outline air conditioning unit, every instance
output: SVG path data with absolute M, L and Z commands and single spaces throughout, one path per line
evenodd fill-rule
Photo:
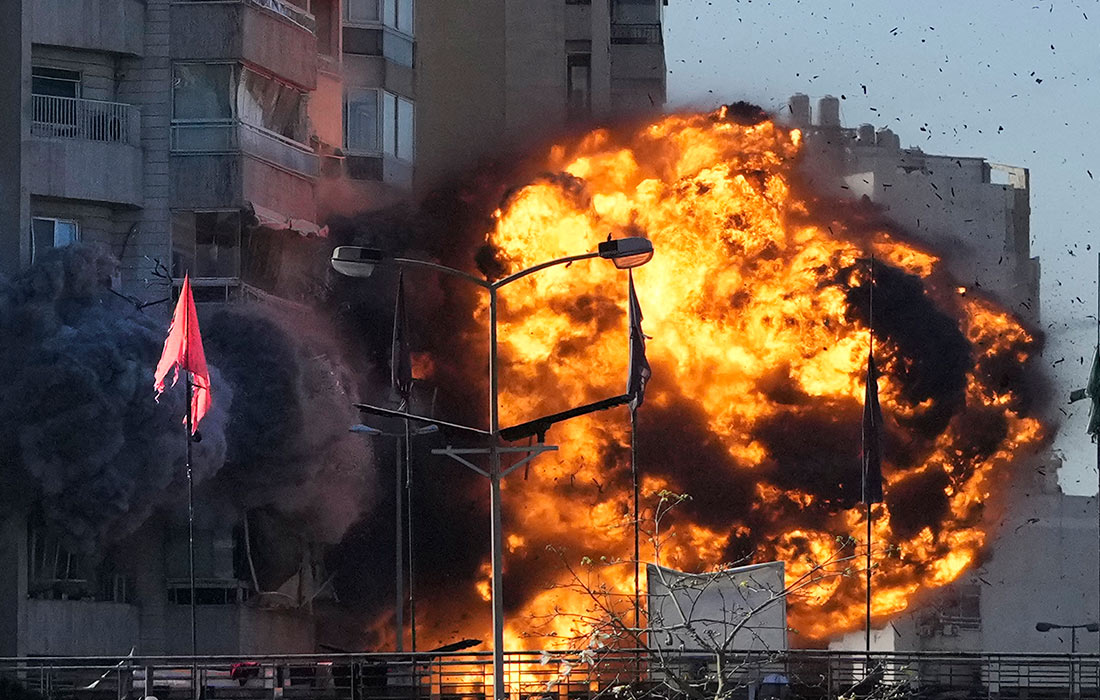
M 943 626 L 943 635 L 947 637 L 956 637 L 959 633 L 959 629 L 958 625 L 952 624 L 947 624 Z
M 934 633 L 934 627 L 930 624 L 926 623 L 924 624 L 920 624 L 917 628 L 917 633 L 919 637 L 924 638 L 928 638 L 932 637 Z

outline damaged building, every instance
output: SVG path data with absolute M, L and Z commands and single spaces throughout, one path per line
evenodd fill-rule
M 274 329 L 306 308 L 315 290 L 314 254 L 323 259 L 327 217 L 369 210 L 418 195 L 477 163 L 538 142 L 545 134 L 627 111 L 660 110 L 666 95 L 661 0 L 492 0 L 242 0 L 231 2 L 148 0 L 15 0 L 0 30 L 0 107 L 6 111 L 0 136 L 0 273 L 10 280 L 76 242 L 100 244 L 121 262 L 108 283 L 125 307 L 162 327 L 168 305 L 186 272 L 192 279 L 212 357 L 233 357 L 234 305 L 250 302 Z M 78 532 L 53 526 L 49 502 L 40 501 L 5 513 L 0 529 L 0 655 L 166 654 L 189 651 L 186 523 L 175 509 L 162 508 L 137 527 L 119 525 L 108 550 L 82 548 Z M 293 527 L 275 492 L 252 498 L 273 485 L 248 474 L 271 466 L 233 455 L 234 444 L 280 444 L 279 422 L 234 436 L 232 423 L 209 429 L 207 449 L 224 448 L 222 471 L 209 477 L 237 504 L 228 516 L 200 517 L 195 547 L 199 646 L 204 653 L 314 652 L 317 640 L 312 607 L 332 598 L 322 560 L 326 539 L 340 525 L 323 522 L 311 532 Z M 145 508 L 155 508 L 141 489 L 168 488 L 173 482 L 166 474 L 158 483 L 135 479 L 119 487 Z M 309 349 L 290 348 L 299 360 L 273 372 L 299 387 Z M 249 384 L 242 371 L 225 382 L 243 403 Z M 295 455 L 306 463 L 313 448 L 300 427 Z M 144 330 L 132 361 L 148 363 L 150 340 Z M 222 334 L 208 330 L 208 321 L 221 312 Z M 286 466 L 286 476 L 288 489 L 304 476 Z M 345 399 L 355 390 L 342 387 L 333 400 Z
M 918 148 L 902 148 L 900 137 L 889 129 L 866 124 L 853 128 L 842 126 L 839 99 L 828 95 L 818 100 L 815 117 L 808 95 L 791 96 L 786 119 L 807 136 L 803 175 L 820 191 L 845 199 L 867 200 L 892 221 L 934 249 L 953 251 L 944 259 L 952 275 L 963 284 L 958 293 L 991 296 L 1036 328 L 1040 327 L 1039 260 L 1031 254 L 1029 171 L 1025 168 L 991 163 L 980 157 L 927 154 Z M 888 651 L 1067 652 L 1071 647 L 1094 654 L 1100 646 L 1097 634 L 1080 629 L 1073 640 L 1069 630 L 1038 631 L 1035 624 L 1077 625 L 1096 621 L 1100 596 L 1097 586 L 1097 498 L 1065 494 L 1058 485 L 1059 459 L 1045 451 L 1027 458 L 1002 503 L 987 503 L 991 524 L 987 555 L 943 592 L 919 601 L 918 605 L 872 635 L 873 648 Z M 835 649 L 863 650 L 864 638 L 862 630 L 832 644 Z M 1046 407 L 1050 425 L 1057 424 L 1054 408 Z

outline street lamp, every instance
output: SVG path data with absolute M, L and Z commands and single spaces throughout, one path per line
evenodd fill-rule
M 1077 685 L 1075 660 L 1072 656 L 1076 654 L 1077 636 L 1077 629 L 1084 629 L 1089 632 L 1100 632 L 1100 624 L 1096 623 L 1084 623 L 1072 625 L 1062 625 L 1046 622 L 1037 622 L 1035 626 L 1036 631 L 1041 632 L 1048 632 L 1052 630 L 1063 629 L 1067 629 L 1071 630 L 1070 686 L 1070 693 L 1072 697 L 1077 695 Z
M 405 258 L 388 258 L 378 249 L 350 246 L 337 247 L 332 253 L 332 266 L 339 273 L 353 277 L 369 277 L 377 266 L 384 264 L 406 267 L 424 268 L 466 280 L 487 290 L 489 294 L 489 432 L 475 427 L 439 421 L 371 406 L 359 406 L 373 412 L 456 428 L 489 437 L 489 447 L 433 450 L 434 454 L 445 454 L 490 480 L 491 545 L 494 700 L 505 700 L 502 576 L 503 536 L 502 526 L 501 479 L 543 452 L 557 450 L 556 446 L 540 444 L 523 447 L 505 447 L 500 445 L 497 323 L 498 319 L 498 292 L 501 288 L 533 273 L 554 266 L 595 258 L 611 260 L 618 269 L 630 269 L 643 265 L 653 257 L 654 249 L 651 241 L 639 236 L 601 242 L 596 251 L 556 259 L 538 264 L 495 281 L 486 280 L 454 268 L 428 261 Z M 467 459 L 467 455 L 489 455 L 489 468 L 488 472 Z M 502 471 L 501 455 L 505 453 L 527 455 Z
M 1037 622 L 1035 626 L 1036 631 L 1041 632 L 1048 632 L 1052 630 L 1063 629 L 1067 629 L 1071 630 L 1071 654 L 1076 652 L 1076 629 L 1084 629 L 1089 632 L 1100 632 L 1100 623 L 1086 623 L 1071 625 L 1062 625 L 1046 622 Z
M 395 459 L 395 649 L 399 652 L 403 650 L 403 627 L 404 595 L 403 577 L 404 571 L 402 535 L 403 531 L 402 502 L 402 446 L 404 442 L 404 463 L 407 476 L 406 481 L 407 496 L 409 503 L 409 590 L 410 612 L 410 638 L 412 651 L 416 651 L 415 605 L 413 597 L 412 522 L 411 463 L 411 447 L 407 442 L 408 438 L 437 432 L 440 428 L 434 424 L 429 424 L 406 433 L 388 432 L 360 423 L 350 427 L 348 431 L 370 437 L 391 437 L 396 439 L 397 451 Z

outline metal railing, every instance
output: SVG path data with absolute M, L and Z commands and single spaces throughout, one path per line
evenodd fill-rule
M 682 654 L 657 659 L 642 652 L 621 651 L 609 654 L 508 653 L 505 686 L 510 700 L 594 700 L 599 697 L 673 699 L 691 695 L 736 700 L 784 686 L 783 697 L 819 700 L 844 696 L 971 700 L 995 698 L 1100 698 L 1100 656 L 1078 654 L 862 653 L 801 650 L 782 653 L 732 652 L 724 656 L 720 672 L 714 656 Z M 492 695 L 491 658 L 488 654 L 423 653 L 415 654 L 346 654 L 248 657 L 131 657 L 108 659 L 38 658 L 0 659 L 0 688 L 18 685 L 49 700 L 198 697 L 261 700 L 322 697 L 328 700 L 485 700 Z
M 610 29 L 610 36 L 612 43 L 639 44 L 654 44 L 659 45 L 663 43 L 662 24 L 656 24 L 612 23 Z
M 174 122 L 171 127 L 170 149 L 176 154 L 203 154 L 237 152 L 244 152 L 282 168 L 310 177 L 317 177 L 319 173 L 319 160 L 316 154 L 304 145 L 269 131 L 235 120 L 218 120 L 197 122 Z
M 32 117 L 31 132 L 33 136 L 52 138 L 68 138 L 107 142 L 130 143 L 131 105 L 122 103 L 43 95 L 32 95 Z

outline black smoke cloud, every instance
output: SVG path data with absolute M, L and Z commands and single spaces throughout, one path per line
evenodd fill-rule
M 153 370 L 161 352 L 168 323 L 165 305 L 141 312 L 110 291 L 110 279 L 118 264 L 106 249 L 96 245 L 79 244 L 49 252 L 31 268 L 11 280 L 0 282 L 0 510 L 40 510 L 45 520 L 73 550 L 96 555 L 146 522 L 158 509 L 177 519 L 185 502 L 184 394 L 182 384 L 153 401 Z M 192 444 L 199 510 L 232 509 L 272 506 L 276 512 L 301 518 L 299 533 L 334 542 L 368 504 L 369 461 L 361 446 L 345 439 L 351 396 L 335 378 L 340 363 L 336 356 L 325 357 L 320 378 L 309 364 L 316 356 L 293 338 L 292 326 L 250 311 L 209 313 L 203 308 L 200 315 L 212 377 L 214 403 L 201 425 L 202 441 Z M 256 396 L 255 385 L 275 375 L 291 377 Z M 330 490 L 335 507 L 323 509 L 321 492 Z M 259 445 L 278 447 L 259 458 L 250 457 Z M 359 474 L 355 479 L 335 477 L 353 465 Z M 305 418 L 313 413 L 324 414 L 330 425 Z M 264 371 L 251 375 L 241 368 L 261 364 Z M 226 481 L 244 486 L 236 490 L 223 488 Z M 265 410 L 252 408 L 263 400 Z

